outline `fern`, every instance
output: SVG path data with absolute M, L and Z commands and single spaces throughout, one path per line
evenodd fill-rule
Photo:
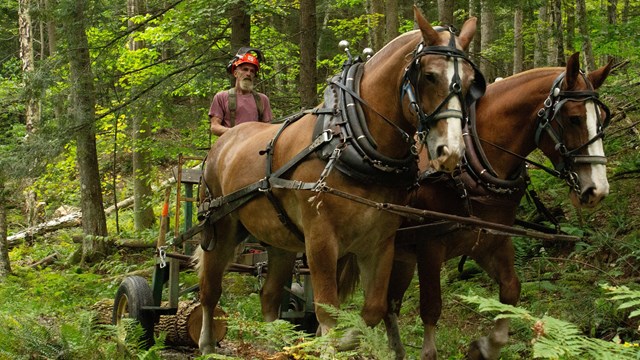
M 630 318 L 640 315 L 640 291 L 632 290 L 625 286 L 616 287 L 605 284 L 600 286 L 607 291 L 613 295 L 609 298 L 612 300 L 620 300 L 625 301 L 617 307 L 620 309 L 625 309 L 636 308 L 629 315 Z
M 528 310 L 501 303 L 494 299 L 489 299 L 476 296 L 460 296 L 465 302 L 477 305 L 481 312 L 497 313 L 495 319 L 503 318 L 518 319 L 530 325 L 534 336 L 531 341 L 533 345 L 533 357 L 547 359 L 580 359 L 584 358 L 610 360 L 637 359 L 640 354 L 632 349 L 616 343 L 587 337 L 573 324 L 546 315 L 541 318 L 532 315 Z

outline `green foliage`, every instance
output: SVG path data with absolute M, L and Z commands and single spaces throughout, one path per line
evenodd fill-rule
M 538 317 L 531 314 L 528 310 L 503 304 L 496 300 L 483 298 L 478 296 L 460 296 L 465 302 L 476 305 L 480 312 L 498 313 L 494 319 L 512 319 L 522 321 L 528 324 L 532 330 L 531 339 L 533 346 L 533 357 L 551 359 L 579 359 L 583 358 L 612 359 L 634 359 L 638 356 L 638 352 L 616 343 L 585 337 L 574 324 L 545 315 Z

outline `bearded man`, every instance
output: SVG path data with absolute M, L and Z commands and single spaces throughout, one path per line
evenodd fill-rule
M 235 125 L 246 122 L 257 121 L 269 123 L 272 119 L 272 113 L 269 100 L 267 96 L 254 90 L 254 83 L 260 67 L 258 58 L 249 52 L 242 54 L 239 52 L 230 63 L 227 69 L 235 78 L 235 87 L 225 91 L 218 92 L 214 97 L 208 114 L 210 119 L 210 129 L 213 134 L 219 136 Z

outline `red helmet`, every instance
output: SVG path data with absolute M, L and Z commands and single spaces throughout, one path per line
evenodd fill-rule
M 248 63 L 253 65 L 256 66 L 256 72 L 258 71 L 260 66 L 259 63 L 258 58 L 250 53 L 246 53 L 240 57 L 232 63 L 231 69 L 231 73 L 235 72 L 236 67 L 242 64 Z

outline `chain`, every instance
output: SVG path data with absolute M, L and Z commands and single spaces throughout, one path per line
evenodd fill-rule
M 160 268 L 165 268 L 167 264 L 166 261 L 166 252 L 167 246 L 160 246 L 162 247 L 158 247 L 158 255 L 160 262 Z

